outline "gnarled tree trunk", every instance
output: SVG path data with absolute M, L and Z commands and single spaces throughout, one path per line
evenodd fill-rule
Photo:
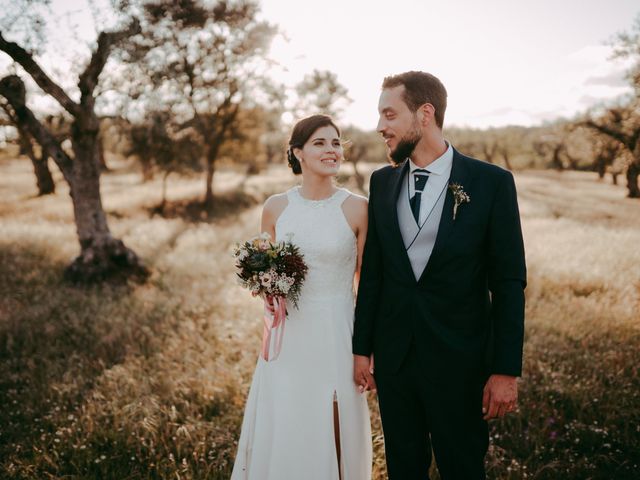
M 26 154 L 31 161 L 34 169 L 34 173 L 36 177 L 36 182 L 38 190 L 38 196 L 42 196 L 55 193 L 55 183 L 48 165 L 49 156 L 44 148 L 42 149 L 40 158 L 37 157 L 33 149 L 30 138 L 27 136 L 26 132 L 19 132 L 20 138 L 20 142 Z
M 640 173 L 640 161 L 636 160 L 629 164 L 627 169 L 626 174 L 628 193 L 628 198 L 640 198 L 640 189 L 638 184 L 638 180 Z
M 215 170 L 215 163 L 221 142 L 215 142 L 215 143 L 209 146 L 206 158 L 207 169 L 206 172 L 206 190 L 203 204 L 206 211 L 212 210 L 214 204 L 213 181 Z
M 24 84 L 18 75 L 10 75 L 0 80 L 0 93 L 9 101 L 21 126 L 38 141 L 45 151 L 55 160 L 70 188 L 76 226 L 81 249 L 80 254 L 65 271 L 65 277 L 73 281 L 88 282 L 116 276 L 127 278 L 133 276 L 145 278 L 149 271 L 144 267 L 135 253 L 111 235 L 101 201 L 100 186 L 100 170 L 98 138 L 99 124 L 95 114 L 93 93 L 100 73 L 104 67 L 112 44 L 122 38 L 139 31 L 139 25 L 135 23 L 121 32 L 101 33 L 98 38 L 98 45 L 88 66 L 79 79 L 81 98 L 79 105 L 71 100 L 66 93 L 45 74 L 29 53 L 15 43 L 7 42 L 0 34 L 0 49 L 6 52 L 26 70 L 43 90 L 55 98 L 74 118 L 72 133 L 73 159 L 66 154 L 52 134 L 38 121 L 25 102 L 26 93 Z
M 618 179 L 619 173 L 617 172 L 611 172 L 612 180 L 613 185 L 618 185 Z
M 553 149 L 551 163 L 551 167 L 559 171 L 563 171 L 564 169 L 564 165 L 560 156 L 562 151 L 563 151 L 564 147 L 561 143 L 560 145 L 558 145 Z
M 223 118 L 214 120 L 214 128 L 210 129 L 214 132 L 211 142 L 208 146 L 206 158 L 207 165 L 206 186 L 206 191 L 204 201 L 204 206 L 206 210 L 210 210 L 213 206 L 214 202 L 213 187 L 213 180 L 215 172 L 215 163 L 218 157 L 219 152 L 231 125 L 237 116 L 239 109 L 239 104 L 231 104 L 231 94 L 221 108 L 225 112 L 220 116 Z M 201 131 L 203 138 L 207 138 L 206 132 Z M 202 122 L 198 122 L 198 125 L 202 125 Z
M 41 196 L 55 193 L 55 184 L 48 166 L 48 154 L 43 147 L 39 158 L 34 151 L 31 137 L 18 121 L 15 114 L 8 105 L 3 103 L 2 107 L 12 123 L 18 131 L 20 148 L 20 153 L 26 155 L 31 160 L 36 178 L 36 182 L 38 190 L 38 196 Z
M 360 192 L 365 192 L 364 188 L 365 180 L 364 176 L 361 173 L 358 169 L 358 161 L 353 161 L 354 176 L 356 181 L 357 186 Z
M 506 169 L 510 171 L 514 171 L 510 161 L 510 156 L 508 151 L 507 148 L 504 148 L 500 150 L 505 164 Z
M 40 158 L 30 157 L 33 166 L 37 184 L 38 192 L 38 196 L 42 196 L 55 193 L 55 183 L 48 166 L 48 160 L 49 156 L 43 151 Z
M 626 168 L 626 172 L 628 195 L 629 198 L 640 198 L 640 189 L 638 185 L 638 179 L 640 172 L 640 123 L 627 127 L 623 126 L 624 121 L 621 110 L 611 110 L 610 125 L 601 124 L 591 120 L 583 121 L 583 125 L 598 131 L 616 141 L 631 154 L 631 159 Z M 617 174 L 612 174 L 614 184 L 617 184 Z
M 74 167 L 74 177 L 71 187 L 71 193 L 78 236 L 81 247 L 81 253 L 67 269 L 66 276 L 71 279 L 84 281 L 103 278 L 119 273 L 139 275 L 145 275 L 146 271 L 135 253 L 124 245 L 122 241 L 115 238 L 110 233 L 101 200 L 100 179 L 101 166 L 98 138 L 98 121 L 92 111 L 77 117 L 72 130 L 72 142 L 75 158 L 83 161 L 76 161 Z
M 601 154 L 599 154 L 595 160 L 593 166 L 593 167 L 596 171 L 598 175 L 599 180 L 605 179 L 604 178 L 606 171 L 607 162 L 605 157 Z

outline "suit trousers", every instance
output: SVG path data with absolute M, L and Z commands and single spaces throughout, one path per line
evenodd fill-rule
M 392 374 L 376 371 L 375 375 L 384 436 L 386 457 L 389 480 L 428 480 L 432 451 L 442 480 L 485 480 L 484 460 L 489 442 L 487 422 L 482 418 L 482 393 L 484 385 L 481 379 L 471 382 L 453 378 L 445 382 L 429 380 L 413 342 L 398 371 Z M 439 367 L 447 369 L 445 365 Z

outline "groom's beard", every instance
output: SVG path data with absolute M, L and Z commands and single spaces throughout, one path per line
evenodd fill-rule
M 396 164 L 402 163 L 406 158 L 410 157 L 419 141 L 421 140 L 422 136 L 417 127 L 416 129 L 400 139 L 395 149 L 388 154 L 391 161 Z

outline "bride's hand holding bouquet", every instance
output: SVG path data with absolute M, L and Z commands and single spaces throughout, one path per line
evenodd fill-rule
M 291 302 L 296 308 L 300 293 L 308 268 L 298 247 L 292 243 L 290 237 L 286 241 L 272 242 L 268 233 L 263 233 L 235 247 L 234 255 L 241 285 L 249 290 L 255 296 L 261 296 L 265 301 L 265 309 L 262 354 L 263 358 L 267 361 L 276 359 L 280 351 L 284 332 L 284 324 L 286 317 L 286 305 L 287 301 Z M 271 335 L 275 330 L 274 342 Z

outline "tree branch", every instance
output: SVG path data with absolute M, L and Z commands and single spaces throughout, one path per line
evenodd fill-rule
M 16 75 L 9 75 L 0 80 L 0 95 L 4 96 L 11 105 L 14 111 L 17 123 L 37 141 L 47 152 L 50 157 L 52 157 L 60 169 L 70 186 L 73 180 L 72 172 L 73 166 L 73 160 L 65 153 L 60 144 L 42 124 L 38 121 L 33 113 L 26 105 L 26 88 L 21 78 Z
M 58 85 L 46 74 L 29 53 L 16 43 L 6 41 L 0 31 L 0 49 L 9 55 L 15 61 L 21 65 L 27 73 L 31 76 L 41 89 L 51 96 L 66 110 L 72 115 L 77 115 L 80 106 L 74 102 L 59 85 Z
M 631 149 L 631 150 L 634 154 L 636 152 L 636 148 L 640 139 L 640 126 L 638 126 L 633 132 L 630 136 L 629 138 Z
M 196 123 L 198 129 L 203 137 L 206 136 L 206 127 L 198 111 L 195 101 L 194 97 L 195 93 L 195 76 L 194 67 L 188 60 L 187 56 L 187 52 L 185 50 L 183 58 L 183 68 L 186 75 L 187 75 L 189 88 L 189 96 L 188 94 L 189 103 L 194 113 L 193 119 Z
M 19 142 L 22 148 L 25 152 L 28 157 L 34 161 L 38 161 L 33 150 L 33 147 L 30 136 L 18 119 L 14 112 L 10 108 L 8 103 L 3 102 L 1 106 L 5 113 L 8 117 L 12 125 L 18 130 L 19 136 Z
M 109 56 L 112 46 L 122 40 L 140 32 L 141 28 L 138 20 L 134 19 L 130 25 L 125 29 L 113 32 L 101 32 L 98 37 L 97 41 L 98 45 L 92 56 L 89 64 L 79 78 L 79 88 L 81 92 L 81 105 L 92 109 L 94 101 L 93 97 L 93 93 L 97 85 L 99 76 L 103 70 Z
M 240 102 L 236 103 L 232 102 L 232 98 L 237 92 L 237 88 L 232 87 L 232 93 L 231 91 L 220 108 L 222 110 L 221 121 L 219 127 L 217 130 L 217 139 L 219 139 L 219 145 L 221 145 L 229 128 L 235 120 L 240 110 Z
M 583 122 L 584 125 L 610 137 L 619 142 L 632 151 L 634 146 L 629 142 L 633 139 L 621 132 L 605 125 L 601 125 L 591 120 L 587 120 Z

